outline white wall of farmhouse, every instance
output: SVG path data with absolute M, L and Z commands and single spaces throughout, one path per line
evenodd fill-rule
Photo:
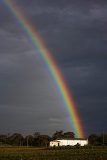
M 60 140 L 51 141 L 50 144 L 51 147 L 56 146 L 74 146 L 78 144 L 80 144 L 80 146 L 83 146 L 88 145 L 88 140 L 87 139 L 85 140 L 78 140 L 80 139 L 76 140 L 77 139 L 69 140 L 62 140 L 64 139 Z
M 50 144 L 51 147 L 56 146 L 58 147 L 58 145 L 59 147 L 61 142 L 56 140 L 55 141 L 51 141 Z

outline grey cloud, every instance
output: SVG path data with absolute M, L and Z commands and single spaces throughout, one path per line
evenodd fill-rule
M 107 88 L 106 84 L 107 80 L 107 74 L 106 76 L 107 66 L 106 62 L 107 56 L 107 26 L 106 28 L 107 20 L 107 2 L 104 0 L 86 0 L 76 1 L 72 0 L 68 1 L 63 0 L 59 1 L 54 0 L 37 0 L 30 2 L 28 0 L 24 1 L 18 0 L 17 4 L 22 7 L 25 15 L 30 21 L 39 31 L 56 60 L 59 67 L 63 73 L 69 88 L 73 93 L 75 101 L 77 102 L 78 109 L 87 133 L 100 132 L 106 130 L 106 106 Z M 37 52 L 29 42 L 28 38 L 26 35 L 17 23 L 17 21 L 7 9 L 3 7 L 2 11 L 2 15 L 0 15 L 0 63 L 0 82 L 1 80 L 0 88 L 1 118 L 0 125 L 2 125 L 5 119 L 5 126 L 7 126 L 7 122 L 9 122 L 10 130 L 18 130 L 25 132 L 32 131 L 35 127 L 37 130 L 51 132 L 60 129 L 68 129 L 66 120 L 68 117 L 64 110 L 62 110 L 63 106 L 56 89 L 55 90 L 52 82 L 47 78 L 46 69 L 44 64 L 41 65 L 41 60 L 37 59 Z M 8 121 L 12 116 L 12 120 Z M 6 131 L 6 127 L 2 129 Z M 20 127 L 19 123 L 23 124 Z M 60 123 L 61 120 L 64 124 Z M 23 128 L 24 124 L 26 128 Z

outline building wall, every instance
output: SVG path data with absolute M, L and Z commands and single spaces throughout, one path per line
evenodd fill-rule
M 80 146 L 88 145 L 88 140 L 59 140 L 55 141 L 51 141 L 50 143 L 50 146 L 73 146 L 77 144 L 80 144 Z
M 68 145 L 73 146 L 77 144 L 81 144 L 79 145 L 83 146 L 88 144 L 88 140 L 57 140 L 61 142 L 60 145 L 61 146 L 67 146 Z
M 56 146 L 60 146 L 60 142 L 56 141 L 51 141 L 50 144 L 51 147 Z

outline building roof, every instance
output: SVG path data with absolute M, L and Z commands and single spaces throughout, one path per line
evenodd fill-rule
M 61 139 L 56 139 L 56 141 L 61 140 L 88 140 L 85 138 L 59 138 Z
M 53 142 L 59 142 L 59 140 L 52 140 L 54 141 L 50 141 Z

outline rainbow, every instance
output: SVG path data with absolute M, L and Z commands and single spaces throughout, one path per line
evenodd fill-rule
M 68 114 L 69 114 L 70 120 L 70 125 L 72 129 L 73 127 L 73 131 L 78 139 L 79 137 L 83 138 L 85 134 L 84 133 L 83 127 L 81 123 L 80 117 L 79 117 L 77 109 L 69 90 L 65 82 L 61 72 L 58 67 L 52 55 L 46 45 L 42 38 L 35 27 L 30 23 L 24 15 L 19 7 L 11 0 L 4 0 L 4 3 L 7 8 L 8 8 L 18 21 L 21 26 L 28 36 L 32 43 L 34 47 L 34 48 L 39 50 L 40 57 L 42 58 L 46 65 L 49 72 L 52 77 L 53 80 L 56 85 L 63 100 L 64 105 Z

